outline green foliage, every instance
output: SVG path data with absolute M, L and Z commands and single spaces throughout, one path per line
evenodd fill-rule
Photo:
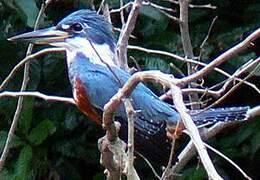
M 30 164 L 32 160 L 33 156 L 32 148 L 29 146 L 25 146 L 21 151 L 18 158 L 15 170 L 16 170 L 14 177 L 14 179 L 20 179 L 20 180 L 24 179 L 24 180 L 28 179 L 29 176 L 30 178 L 31 173 L 31 169 Z
M 206 173 L 202 166 L 197 166 L 199 167 L 192 167 L 185 170 L 182 177 L 180 177 L 180 179 L 187 180 L 194 180 L 203 179 L 206 175 Z
M 34 98 L 25 98 L 22 112 L 7 161 L 0 179 L 45 179 L 49 178 L 66 179 L 104 179 L 103 170 L 100 166 L 99 159 L 99 153 L 97 149 L 97 139 L 105 134 L 100 127 L 91 122 L 73 106 L 66 104 L 48 102 Z M 208 63 L 224 51 L 230 48 L 241 40 L 259 25 L 260 13 L 259 14 L 260 4 L 257 0 L 246 1 L 214 0 L 209 3 L 218 6 L 218 10 L 198 9 L 190 8 L 189 15 L 190 34 L 195 55 L 202 53 L 201 61 Z M 42 1 L 38 0 L 0 0 L 0 81 L 2 82 L 14 66 L 24 57 L 26 50 L 26 45 L 22 43 L 11 43 L 6 40 L 10 36 L 32 29 Z M 168 51 L 183 57 L 183 51 L 179 29 L 179 25 L 171 20 L 157 9 L 149 6 L 145 6 L 141 9 L 133 35 L 137 38 L 130 39 L 130 44 L 138 45 L 149 48 Z M 254 179 L 259 179 L 258 165 L 260 150 L 260 125 L 259 120 L 240 124 L 240 126 L 223 133 L 213 139 L 209 143 L 231 158 L 243 168 Z M 28 90 L 43 92 L 47 94 L 71 97 L 71 88 L 68 81 L 63 53 L 46 55 L 33 61 L 30 68 L 30 78 Z M 134 58 L 142 70 L 158 69 L 166 73 L 172 73 L 178 77 L 186 73 L 186 65 L 171 58 L 134 51 L 130 51 L 128 55 Z M 47 9 L 41 26 L 50 26 L 72 11 L 81 8 L 90 7 L 90 1 L 53 1 Z M 0 103 L 0 149 L 3 149 L 14 113 L 17 101 L 13 98 L 1 98 Z M 252 102 L 260 103 L 254 97 L 255 93 L 247 88 L 235 93 L 223 106 L 232 105 L 256 105 Z M 257 52 L 250 48 L 220 67 L 231 73 L 242 64 L 255 57 Z M 198 161 L 195 159 L 187 165 L 180 179 L 206 179 L 206 174 L 202 166 L 197 167 Z M 239 173 L 221 158 L 211 153 L 218 170 L 227 177 L 242 177 Z M 20 90 L 23 71 L 19 71 L 8 86 L 6 90 Z M 225 78 L 217 73 L 213 73 L 205 78 L 205 88 L 213 84 L 221 81 Z M 137 169 L 141 177 L 152 179 L 153 175 L 147 166 L 138 163 Z M 176 12 L 171 14 L 177 17 L 179 13 L 179 6 L 165 1 L 154 1 L 161 6 L 173 8 Z M 208 32 L 212 20 L 217 14 L 218 18 L 203 49 L 200 46 Z M 112 15 L 114 26 L 121 26 L 119 15 Z M 110 7 L 119 8 L 119 0 L 109 0 Z M 210 1 L 200 0 L 193 0 L 193 4 L 208 4 Z M 255 81 L 259 87 L 259 69 L 254 73 L 258 77 Z M 156 86 L 151 86 L 158 92 L 163 88 Z M 178 69 L 171 68 L 170 63 L 174 64 Z M 96 9 L 101 1 L 95 1 Z M 130 11 L 126 10 L 126 14 Z
M 28 137 L 28 139 L 32 144 L 37 145 L 41 144 L 49 135 L 53 134 L 56 130 L 55 126 L 53 122 L 47 119 L 38 124 L 35 128 L 33 128 Z
M 36 5 L 36 2 L 33 0 L 22 0 L 24 1 L 19 0 L 15 0 L 15 5 L 18 6 L 18 7 L 22 12 L 23 13 L 26 15 L 26 24 L 31 27 L 34 27 L 34 24 L 37 17 L 38 11 L 39 11 Z

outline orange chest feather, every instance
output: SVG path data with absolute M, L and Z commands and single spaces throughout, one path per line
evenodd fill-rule
M 74 89 L 74 98 L 78 108 L 82 112 L 87 116 L 94 121 L 99 124 L 101 124 L 102 120 L 101 117 L 94 108 L 91 104 L 89 100 L 89 97 L 87 93 L 87 90 L 82 83 L 79 78 L 76 78 Z

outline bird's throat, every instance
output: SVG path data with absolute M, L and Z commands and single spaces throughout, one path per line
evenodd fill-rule
M 109 45 L 105 43 L 101 44 L 96 44 L 92 42 L 89 42 L 87 39 L 83 38 L 75 38 L 73 40 L 69 40 L 67 41 L 71 41 L 67 43 L 71 46 L 67 48 L 66 47 L 67 61 L 68 67 L 70 67 L 70 64 L 78 59 L 77 55 L 80 53 L 82 55 L 92 63 L 96 65 L 100 65 L 105 66 L 107 65 L 112 66 L 116 66 L 115 61 L 115 53 L 113 49 L 112 51 Z

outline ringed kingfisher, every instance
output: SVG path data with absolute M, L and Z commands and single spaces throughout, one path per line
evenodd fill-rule
M 15 36 L 8 39 L 12 41 L 24 40 L 36 44 L 47 44 L 53 46 L 62 47 L 66 49 L 66 55 L 68 74 L 72 88 L 73 93 L 73 97 L 79 110 L 95 122 L 101 125 L 102 119 L 102 110 L 111 97 L 116 94 L 121 87 L 120 80 L 123 84 L 129 79 L 130 74 L 122 69 L 117 65 L 116 44 L 112 31 L 111 24 L 106 21 L 102 15 L 98 15 L 96 12 L 89 10 L 79 10 L 69 15 L 59 22 L 56 26 L 27 33 Z M 170 144 L 166 132 L 166 126 L 174 127 L 180 119 L 178 112 L 170 105 L 162 101 L 148 88 L 140 82 L 131 94 L 132 103 L 135 110 L 139 110 L 136 116 L 134 124 L 135 126 L 135 150 L 149 159 L 154 162 L 167 163 L 170 150 Z M 244 120 L 249 107 L 233 107 L 231 108 L 221 108 L 211 109 L 193 116 L 192 117 L 196 125 L 200 125 L 208 122 L 229 121 Z M 119 134 L 120 138 L 127 142 L 127 116 L 123 104 L 117 110 L 114 116 L 115 120 L 120 122 L 121 126 Z

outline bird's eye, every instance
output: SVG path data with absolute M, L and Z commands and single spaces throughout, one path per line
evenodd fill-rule
M 75 32 L 80 32 L 84 29 L 83 28 L 82 24 L 78 23 L 74 23 L 71 27 L 71 29 Z

